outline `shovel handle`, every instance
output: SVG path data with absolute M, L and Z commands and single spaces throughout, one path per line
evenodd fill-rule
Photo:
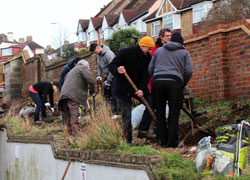
M 156 117 L 152 109 L 145 98 L 143 96 L 141 97 L 140 98 L 144 104 L 147 108 L 150 114 L 153 118 L 154 121 L 156 121 Z M 137 93 L 138 89 L 129 76 L 126 72 L 124 74 L 126 78 L 130 84 Z

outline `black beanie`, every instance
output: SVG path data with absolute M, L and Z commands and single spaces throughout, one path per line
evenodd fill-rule
M 183 45 L 184 45 L 184 40 L 180 33 L 178 32 L 177 32 L 173 33 L 173 35 L 171 37 L 171 41 L 173 42 L 177 42 Z

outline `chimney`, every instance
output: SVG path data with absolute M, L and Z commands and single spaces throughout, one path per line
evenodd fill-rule
M 47 45 L 46 49 L 51 49 L 51 45 Z
M 7 40 L 11 42 L 13 42 L 13 33 L 12 32 L 8 32 L 7 35 Z
M 64 43 L 64 45 L 69 45 L 69 41 L 67 40 L 65 40 Z
M 25 39 L 23 38 L 19 38 L 19 43 L 24 43 L 25 41 Z
M 32 41 L 32 36 L 27 36 L 26 39 L 26 41 Z

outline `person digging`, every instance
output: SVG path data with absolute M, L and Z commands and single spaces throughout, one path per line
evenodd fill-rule
M 79 134 L 78 118 L 79 116 L 79 106 L 80 104 L 87 108 L 87 103 L 88 89 L 91 96 L 95 94 L 95 81 L 93 76 L 89 69 L 89 63 L 85 60 L 80 60 L 74 68 L 66 75 L 64 83 L 61 90 L 59 101 L 59 109 L 64 112 L 65 116 L 64 117 L 64 121 L 66 126 L 64 132 L 67 135 L 78 136 Z

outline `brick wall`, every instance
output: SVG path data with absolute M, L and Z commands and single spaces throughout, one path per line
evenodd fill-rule
M 224 24 L 215 26 L 210 28 L 206 31 L 199 32 L 191 36 L 185 37 L 185 47 L 190 52 L 192 59 L 194 70 L 193 76 L 189 84 L 195 97 L 201 97 L 202 99 L 214 101 L 221 100 L 232 100 L 230 99 L 246 100 L 250 99 L 250 82 L 249 84 L 250 76 L 250 20 L 242 20 L 226 25 Z
M 23 83 L 22 90 L 22 95 L 27 97 L 28 96 L 28 87 L 31 85 L 40 81 L 49 81 L 49 82 L 55 79 L 59 80 L 60 74 L 62 70 L 67 62 L 68 61 L 61 61 L 61 62 L 49 65 L 45 63 L 44 62 L 43 58 L 39 55 L 34 58 L 30 59 L 26 64 L 22 63 L 22 79 Z M 92 54 L 87 53 L 80 56 L 89 62 L 91 71 L 93 74 L 95 78 L 96 76 L 97 71 L 96 62 L 96 56 Z M 58 94 L 57 94 L 55 98 L 57 99 L 58 98 Z

